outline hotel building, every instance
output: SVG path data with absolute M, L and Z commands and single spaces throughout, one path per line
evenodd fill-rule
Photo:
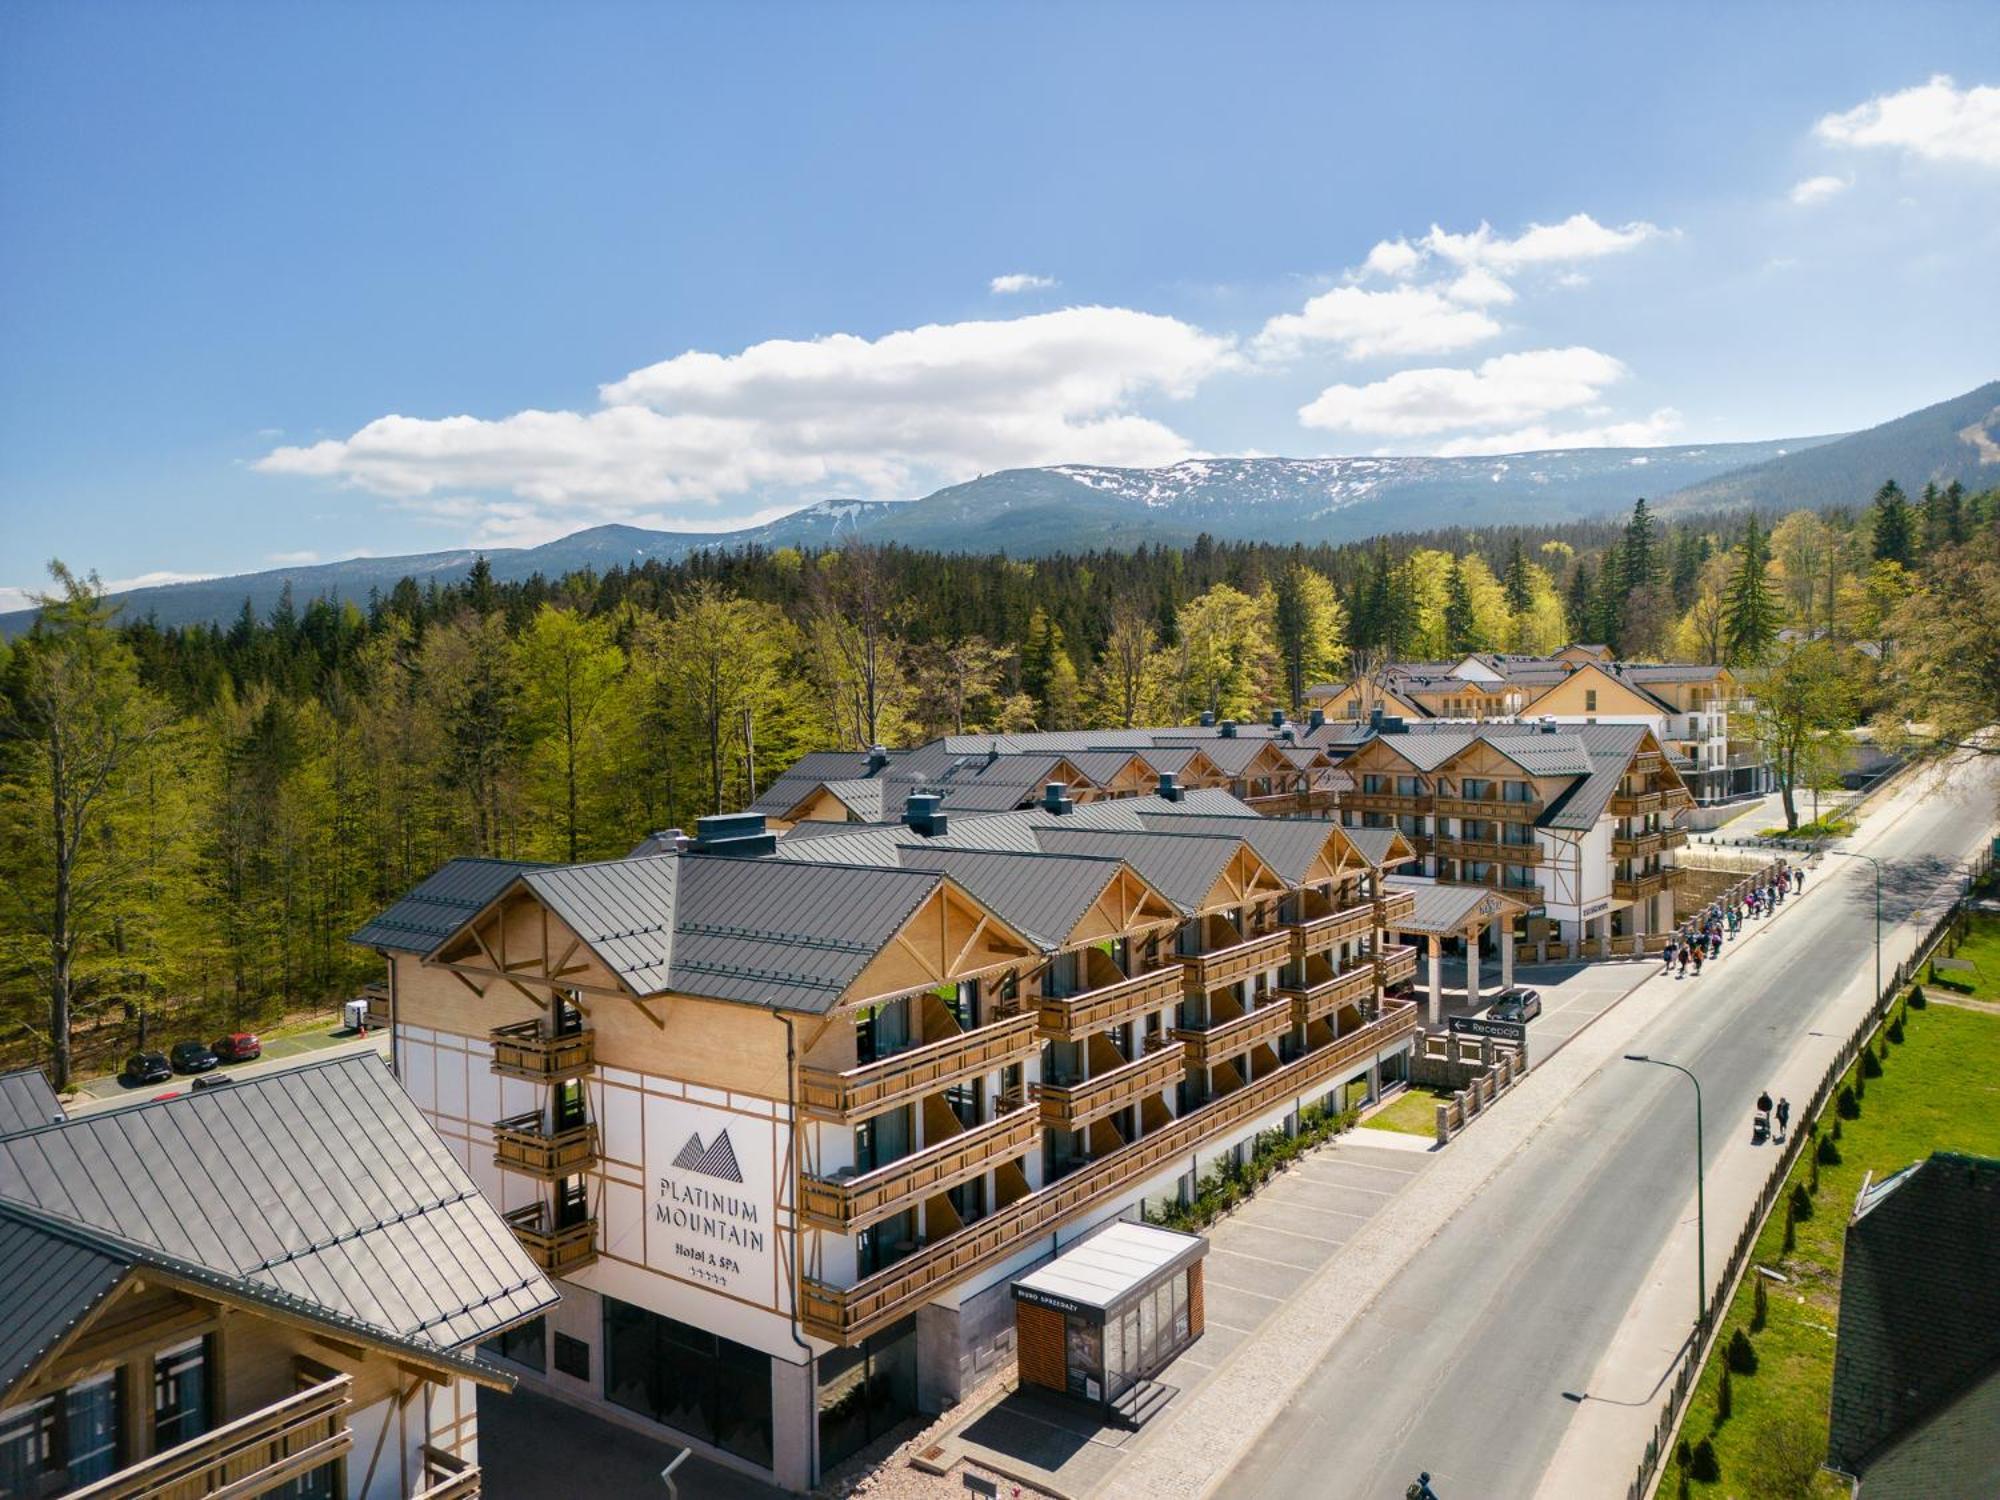
M 1225 792 L 1180 789 L 1077 803 L 1059 776 L 1026 808 L 952 814 L 933 793 L 904 793 L 899 821 L 804 819 L 780 840 L 756 813 L 705 820 L 695 840 L 656 836 L 626 859 L 572 867 L 455 860 L 356 935 L 384 957 L 397 1072 L 410 1095 L 563 1294 L 534 1337 L 518 1339 L 523 1380 L 798 1490 L 911 1414 L 957 1400 L 1013 1348 L 1012 1282 L 1094 1228 L 1191 1193 L 1197 1178 L 1311 1107 L 1356 1105 L 1404 1079 L 1417 1018 L 1383 989 L 1414 976 L 1415 954 L 1384 940 L 1411 899 L 1383 882 L 1412 852 L 1396 831 L 1262 817 Z M 1113 1407 L 1140 1372 L 1105 1369 Z

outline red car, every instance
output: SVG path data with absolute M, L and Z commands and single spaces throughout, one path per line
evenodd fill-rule
M 255 1034 L 243 1033 L 234 1033 L 216 1039 L 212 1044 L 211 1049 L 219 1060 L 224 1063 L 248 1061 L 261 1056 L 261 1041 Z

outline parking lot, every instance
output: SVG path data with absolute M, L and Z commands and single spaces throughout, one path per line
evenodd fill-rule
M 1536 1066 L 1659 969 L 1658 959 L 1516 966 L 1516 986 L 1539 991 L 1544 1009 L 1528 1028 L 1530 1067 Z M 1475 1013 L 1464 994 L 1465 971 L 1462 962 L 1447 959 L 1443 968 L 1443 995 L 1445 1016 Z M 1490 958 L 1482 968 L 1487 991 L 1479 1009 L 1491 1004 L 1496 994 L 1497 968 Z M 1420 982 L 1414 994 L 1420 1005 L 1425 1003 L 1425 992 Z

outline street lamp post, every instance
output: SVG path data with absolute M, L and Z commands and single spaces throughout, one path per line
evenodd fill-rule
M 1627 1060 L 1670 1068 L 1685 1075 L 1694 1085 L 1696 1109 L 1695 1114 L 1697 1197 L 1697 1314 L 1695 1322 L 1697 1334 L 1705 1324 L 1707 1305 L 1707 1282 L 1705 1264 L 1705 1197 L 1703 1159 L 1703 1135 L 1701 1086 L 1695 1074 L 1684 1066 L 1644 1054 L 1624 1054 Z
M 1881 863 L 1876 857 L 1854 851 L 1835 850 L 1815 845 L 1816 853 L 1838 857 L 1848 857 L 1867 861 L 1873 869 L 1874 881 L 1874 899 L 1875 997 L 1878 1002 L 1882 993 L 1882 915 L 1881 892 Z

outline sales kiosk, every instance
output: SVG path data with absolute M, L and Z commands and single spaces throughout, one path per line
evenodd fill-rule
M 1014 1284 L 1018 1368 L 1021 1384 L 1057 1392 L 1105 1410 L 1108 1416 L 1136 1421 L 1151 1404 L 1152 1379 L 1202 1334 L 1204 1324 L 1202 1260 L 1209 1246 L 1202 1237 L 1122 1220 L 1112 1224 Z

